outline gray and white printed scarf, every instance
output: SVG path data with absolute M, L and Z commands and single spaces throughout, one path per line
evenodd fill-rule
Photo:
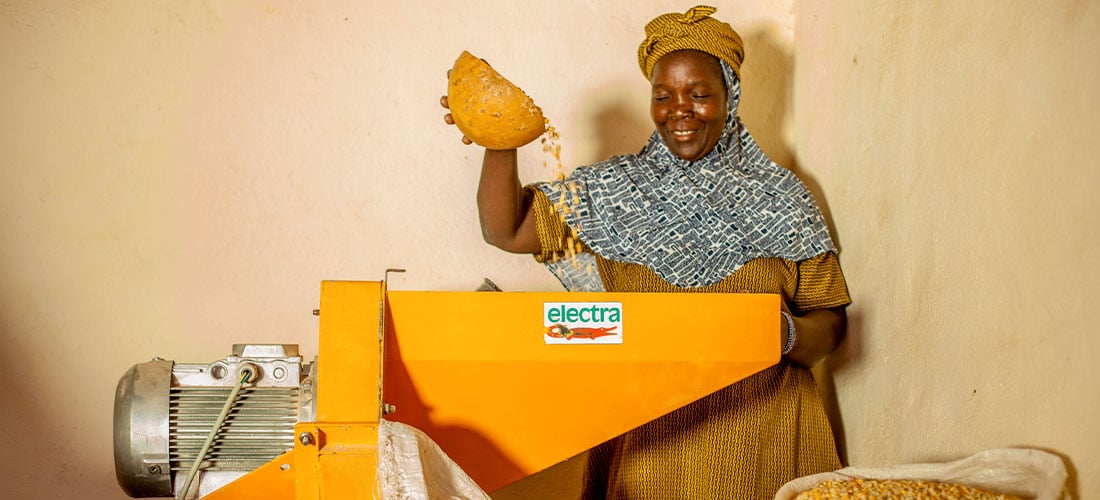
M 673 155 L 655 130 L 639 154 L 613 157 L 604 162 L 576 168 L 564 181 L 536 182 L 535 186 L 556 202 L 564 197 L 568 210 L 561 211 L 564 219 L 584 244 L 605 259 L 645 265 L 669 283 L 681 287 L 701 287 L 721 281 L 750 260 L 760 257 L 779 257 L 797 262 L 835 249 L 820 209 L 806 187 L 792 172 L 773 162 L 762 152 L 737 115 L 741 84 L 728 64 L 721 62 L 728 94 L 729 111 L 724 131 L 717 145 L 703 158 L 689 162 Z M 563 259 L 546 264 L 569 291 L 600 291 L 603 287 L 599 277 L 587 272 L 587 263 L 577 266 Z M 581 189 L 568 190 L 573 183 Z

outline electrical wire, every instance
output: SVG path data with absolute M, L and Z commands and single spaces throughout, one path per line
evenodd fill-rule
M 177 496 L 177 500 L 183 500 L 185 499 L 201 463 L 205 458 L 218 432 L 222 426 L 240 391 L 253 374 L 251 369 L 245 367 L 242 371 L 242 377 L 235 385 L 225 403 L 217 419 L 211 429 L 194 461 L 189 470 L 184 483 Z

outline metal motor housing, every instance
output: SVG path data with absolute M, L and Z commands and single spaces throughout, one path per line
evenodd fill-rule
M 114 405 L 114 453 L 116 474 L 119 485 L 131 497 L 174 497 L 216 422 L 219 414 L 244 372 L 250 373 L 201 463 L 195 481 L 200 496 L 216 490 L 293 448 L 293 428 L 296 423 L 313 421 L 315 416 L 316 362 L 303 364 L 296 344 L 234 344 L 231 356 L 208 363 L 184 364 L 158 358 L 131 367 L 118 382 Z

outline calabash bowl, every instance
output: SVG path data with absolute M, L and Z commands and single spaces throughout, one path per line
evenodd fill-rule
M 451 71 L 448 83 L 448 103 L 452 117 L 459 130 L 469 139 L 485 148 L 502 150 L 518 148 L 529 143 L 541 135 L 546 129 L 546 120 L 541 110 L 526 93 L 501 75 L 483 60 L 474 56 L 467 51 L 463 51 L 456 61 Z

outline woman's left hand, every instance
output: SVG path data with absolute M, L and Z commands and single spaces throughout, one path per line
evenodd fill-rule
M 455 123 L 452 114 L 448 112 L 444 116 L 444 122 L 450 125 L 455 125 Z M 442 107 L 449 110 L 449 103 L 447 95 L 443 95 L 440 99 L 440 103 Z M 469 145 L 473 143 L 471 139 L 463 135 L 461 139 L 464 144 Z M 448 70 L 447 75 L 449 80 L 450 76 L 451 70 Z
M 806 311 L 800 315 L 792 314 L 784 301 L 781 308 L 789 314 L 794 322 L 796 339 L 793 350 L 786 355 L 789 360 L 807 367 L 812 367 L 837 348 L 844 335 L 846 324 L 846 314 L 844 306 L 825 309 L 818 309 Z M 787 337 L 787 323 L 782 321 L 780 334 L 781 348 L 786 345 Z

